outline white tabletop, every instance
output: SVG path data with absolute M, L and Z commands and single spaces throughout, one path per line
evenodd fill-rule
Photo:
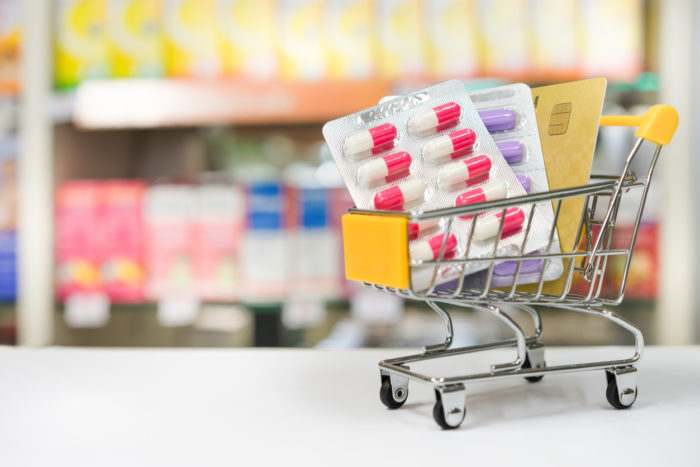
M 633 408 L 621 411 L 610 408 L 605 398 L 605 378 L 602 371 L 547 376 L 535 385 L 516 378 L 468 385 L 467 418 L 459 430 L 441 431 L 432 419 L 433 393 L 429 386 L 411 382 L 406 406 L 394 411 L 383 408 L 378 397 L 379 383 L 378 360 L 406 353 L 395 350 L 326 351 L 314 350 L 115 350 L 52 348 L 36 350 L 0 347 L 0 466 L 118 466 L 379 465 L 423 466 L 454 462 L 460 465 L 659 465 L 700 466 L 700 348 L 650 348 L 639 365 L 639 396 Z M 512 354 L 490 352 L 411 368 L 451 373 L 488 369 L 488 364 L 504 361 Z M 547 348 L 548 364 L 624 355 L 630 348 Z

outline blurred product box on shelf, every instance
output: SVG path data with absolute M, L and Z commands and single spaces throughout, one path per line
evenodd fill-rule
M 161 0 L 163 28 L 165 37 L 166 65 L 169 76 L 178 77 L 216 77 L 222 75 L 223 71 L 222 48 L 217 34 L 215 0 Z
M 625 287 L 625 298 L 640 300 L 653 300 L 657 299 L 658 287 L 659 256 L 658 243 L 659 230 L 657 222 L 642 222 L 639 227 Z M 600 285 L 603 292 L 601 295 L 613 299 L 619 293 L 625 272 L 626 256 L 609 256 L 602 284 L 594 283 L 594 293 Z M 610 249 L 628 249 L 632 240 L 633 226 L 624 224 L 616 225 L 610 244 Z M 585 281 L 581 274 L 573 274 L 571 292 L 586 296 L 589 292 L 591 283 Z M 600 226 L 592 225 L 591 242 L 595 242 L 600 230 Z M 581 243 L 581 249 L 585 246 L 586 239 L 582 236 Z M 581 258 L 576 263 L 577 267 L 581 266 Z
M 101 292 L 113 303 L 137 303 L 143 301 L 143 285 L 144 277 L 143 262 L 144 240 L 142 213 L 142 200 L 145 186 L 142 182 L 125 180 L 103 181 L 67 181 L 58 188 L 56 199 L 56 233 L 57 295 L 60 300 L 65 300 L 71 295 L 81 292 Z
M 271 0 L 217 0 L 216 5 L 217 27 L 219 35 L 222 41 L 224 69 L 227 75 L 264 79 L 274 78 L 278 73 L 278 61 L 275 49 L 275 2 Z
M 643 56 L 643 5 L 641 0 L 620 0 L 616 1 L 602 0 L 581 0 L 579 6 L 579 16 L 583 33 L 583 49 L 581 53 L 581 58 L 583 73 L 588 76 L 604 76 L 613 77 L 619 80 L 628 80 L 633 79 L 641 72 Z
M 301 293 L 327 297 L 335 297 L 339 295 L 340 281 L 338 275 L 340 268 L 338 251 L 340 247 L 338 232 L 334 230 L 330 221 L 330 192 L 324 188 L 301 188 L 296 190 L 297 208 L 297 222 L 294 239 L 295 269 L 293 283 L 295 290 Z
M 476 0 L 476 18 L 484 47 L 482 58 L 482 72 L 488 76 L 505 76 L 522 75 L 531 69 L 531 50 L 528 39 L 530 23 L 529 7 L 527 0 Z
M 425 27 L 428 44 L 431 76 L 438 79 L 444 79 L 458 77 L 464 78 L 477 75 L 479 71 L 479 57 L 477 27 L 477 21 L 473 14 L 473 4 L 475 0 L 436 0 L 425 3 Z
M 369 79 L 375 75 L 376 52 L 376 46 L 373 33 L 374 29 L 373 2 L 369 0 L 330 0 L 325 3 L 325 9 L 323 21 L 328 67 L 328 78 L 333 79 Z
M 100 205 L 98 211 L 98 223 L 94 227 L 99 242 L 97 255 L 100 272 L 101 289 L 113 303 L 137 303 L 143 301 L 143 287 L 145 276 L 143 261 L 145 246 L 145 239 L 142 212 L 142 206 L 145 186 L 143 182 L 132 180 L 116 180 L 99 183 L 100 197 Z
M 146 283 L 146 297 L 155 300 L 183 295 L 195 295 L 195 280 L 194 263 L 195 251 L 193 219 L 197 204 L 197 195 L 195 187 L 185 184 L 155 184 L 146 189 L 144 208 L 144 218 L 146 233 L 146 268 L 148 272 Z
M 84 79 L 95 78 L 106 78 L 112 75 L 109 50 L 109 42 L 107 32 L 107 0 L 56 0 L 55 5 L 55 54 L 54 58 L 55 74 L 55 83 L 58 88 L 69 88 L 74 86 Z
M 66 182 L 59 187 L 56 195 L 55 250 L 55 258 L 57 270 L 56 295 L 62 301 L 72 294 L 82 292 L 93 292 L 99 290 L 100 282 L 98 255 L 98 238 L 95 232 L 99 221 L 100 191 L 100 186 L 99 182 L 87 180 Z
M 242 293 L 244 300 L 253 302 L 278 301 L 285 297 L 290 291 L 290 278 L 292 253 L 287 225 L 287 189 L 277 181 L 253 182 L 247 186 L 247 227 L 243 237 L 243 243 L 241 253 L 241 270 L 243 277 Z
M 660 264 L 659 260 L 658 241 L 659 232 L 658 225 L 654 222 L 642 222 L 639 227 L 626 283 L 625 294 L 626 298 L 645 300 L 655 300 L 658 292 L 658 273 Z M 609 260 L 608 271 L 606 279 L 606 286 L 613 291 L 619 291 L 623 280 L 625 257 L 612 256 Z M 631 226 L 617 224 L 610 248 L 627 248 L 631 241 L 633 230 Z
M 277 0 L 277 23 L 278 45 L 280 57 L 281 77 L 288 80 L 313 81 L 321 80 L 327 77 L 327 66 L 324 53 L 323 20 L 324 2 L 320 0 Z
M 12 301 L 16 299 L 17 287 L 17 256 L 16 231 L 12 230 L 2 230 L 0 233 L 0 301 Z
M 379 46 L 379 68 L 381 77 L 390 80 L 418 78 L 424 78 L 427 73 L 427 54 L 424 28 L 422 19 L 423 15 L 421 0 L 384 0 L 375 2 L 376 29 L 377 39 Z
M 339 298 L 348 298 L 357 285 L 345 278 L 345 262 L 342 238 L 342 216 L 348 213 L 348 210 L 355 205 L 350 193 L 344 186 L 339 188 L 335 188 L 331 190 L 330 195 L 331 199 L 330 204 L 330 221 L 333 229 L 337 235 L 338 241 L 337 249 L 335 254 L 338 258 L 338 262 L 336 272 L 336 276 L 339 278 L 340 292 Z
M 107 19 L 113 73 L 116 78 L 147 77 L 158 77 L 164 75 L 164 52 L 160 22 L 160 15 L 159 0 L 108 0 Z
M 534 55 L 532 59 L 532 67 L 543 75 L 570 77 L 578 75 L 580 71 L 578 60 L 580 53 L 578 27 L 577 29 L 578 0 L 531 0 L 529 4 L 533 21 L 531 30 L 534 43 L 533 47 Z
M 13 136 L 3 137 L 0 133 L 0 301 L 11 301 L 16 298 L 17 276 L 16 212 L 17 208 L 16 176 L 17 142 Z
M 0 0 L 0 94 L 14 94 L 18 92 L 19 88 L 19 69 L 20 47 L 21 32 L 20 23 L 20 0 Z
M 234 301 L 240 293 L 240 274 L 238 266 L 238 256 L 245 223 L 245 201 L 243 193 L 239 187 L 228 184 L 206 184 L 198 188 L 196 219 L 194 227 L 195 231 L 194 265 L 198 294 L 203 300 L 218 301 Z

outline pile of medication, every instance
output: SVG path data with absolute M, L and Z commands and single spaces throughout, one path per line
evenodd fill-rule
M 484 109 L 481 116 L 461 83 L 454 79 L 411 94 L 386 100 L 371 108 L 327 123 L 323 129 L 323 133 L 357 208 L 418 213 L 448 207 L 525 195 L 527 191 L 515 174 L 503 152 L 513 161 L 529 160 L 531 155 L 527 142 L 518 138 L 496 142 L 488 131 L 506 131 L 510 128 L 520 128 L 525 121 L 515 108 Z M 531 206 L 511 207 L 506 211 L 500 238 L 501 210 L 480 214 L 476 220 L 468 216 L 455 218 L 445 241 L 446 220 L 409 224 L 410 256 L 414 265 L 437 259 L 465 257 L 470 236 L 468 258 L 492 257 L 497 243 L 496 256 L 515 255 L 546 249 L 552 219 L 546 219 L 540 209 L 536 209 L 527 239 L 525 237 Z M 439 266 L 435 284 L 445 283 L 463 274 L 475 272 L 488 266 L 488 262 L 470 262 L 463 268 L 452 265 Z M 434 267 L 413 268 L 412 287 L 418 290 L 429 287 L 432 282 Z

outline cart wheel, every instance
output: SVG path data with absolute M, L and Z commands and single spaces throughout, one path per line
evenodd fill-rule
M 380 399 L 385 406 L 390 409 L 398 409 L 404 404 L 407 399 L 408 391 L 408 387 L 400 387 L 395 390 L 393 389 L 389 375 L 381 375 L 381 380 L 382 382 L 380 390 Z
M 538 376 L 528 376 L 524 377 L 527 381 L 532 383 L 539 382 L 544 376 L 545 375 L 542 375 Z M 521 368 L 524 369 L 528 369 L 532 367 L 531 364 L 530 360 L 529 355 L 526 355 L 526 358 Z M 546 362 L 543 361 L 543 363 L 542 367 L 546 366 Z
M 630 388 L 625 388 L 623 392 L 623 397 L 625 400 L 621 400 L 620 393 L 616 376 L 613 372 L 606 370 L 607 385 L 606 396 L 607 400 L 610 404 L 612 406 L 617 409 L 626 409 L 631 407 L 636 400 L 638 394 L 638 390 L 635 384 L 634 389 Z
M 462 417 L 455 424 L 451 424 L 447 422 L 444 411 L 441 394 L 438 390 L 435 390 L 436 396 L 436 402 L 433 408 L 433 415 L 434 419 L 439 426 L 443 429 L 448 430 L 458 428 L 462 423 L 465 417 L 466 410 L 462 410 Z

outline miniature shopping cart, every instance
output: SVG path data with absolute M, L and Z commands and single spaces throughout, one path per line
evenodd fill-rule
M 342 218 L 347 277 L 379 290 L 409 299 L 425 301 L 444 321 L 447 335 L 443 343 L 427 346 L 418 354 L 386 360 L 379 363 L 381 379 L 380 400 L 390 409 L 400 408 L 408 397 L 408 380 L 432 384 L 437 399 L 433 409 L 434 420 L 444 429 L 456 428 L 463 422 L 465 415 L 466 383 L 492 379 L 523 377 L 533 382 L 548 374 L 591 370 L 605 370 L 607 385 L 606 398 L 617 409 L 629 408 L 637 398 L 636 366 L 643 352 L 643 334 L 629 322 L 605 308 L 622 302 L 634 245 L 651 179 L 662 146 L 669 143 L 678 124 L 677 112 L 668 105 L 652 106 L 643 116 L 603 116 L 600 122 L 604 126 L 637 126 L 637 139 L 619 176 L 592 176 L 590 184 L 507 199 L 417 213 L 378 211 L 353 209 Z M 541 335 L 541 318 L 534 305 L 570 310 L 605 318 L 634 335 L 634 354 L 626 359 L 546 366 Z M 524 251 L 532 223 L 527 221 L 518 255 L 496 256 L 507 209 L 511 207 L 530 207 L 529 219 L 550 201 L 554 212 L 547 248 L 535 255 Z M 444 305 L 472 308 L 490 313 L 508 326 L 516 336 L 512 339 L 468 347 L 452 348 L 453 336 L 452 320 Z M 430 376 L 412 371 L 407 364 L 438 358 L 506 347 L 517 349 L 517 357 L 511 362 L 492 365 L 489 372 L 448 377 Z M 472 233 L 479 213 L 501 210 L 500 230 L 494 239 L 493 256 L 470 258 L 471 233 L 461 254 L 447 258 L 444 251 L 448 237 L 456 216 L 471 216 Z M 410 261 L 408 248 L 408 224 L 438 219 L 445 228 L 439 255 L 433 261 Z M 642 190 L 630 242 L 623 248 L 610 248 L 621 198 L 634 190 Z M 542 259 L 543 271 L 550 262 L 562 260 L 564 268 L 559 288 L 553 294 L 542 273 L 539 282 L 523 290 L 518 281 L 523 261 Z M 574 245 L 554 248 L 557 224 L 563 203 L 571 199 L 582 200 L 582 212 Z M 438 269 L 445 266 L 464 269 L 473 261 L 487 266 L 483 283 L 478 288 L 469 288 L 464 281 L 465 273 L 447 287 L 437 283 Z M 607 264 L 613 256 L 624 263 L 621 284 L 611 298 L 601 292 Z M 645 179 L 638 179 L 629 166 L 645 140 L 656 145 Z M 506 261 L 516 263 L 511 287 L 491 287 L 495 266 Z M 513 317 L 512 310 L 519 310 L 532 318 L 535 333 L 527 335 Z M 411 279 L 413 271 L 433 269 L 430 286 L 414 287 Z M 574 289 L 571 285 L 577 277 L 580 285 Z

